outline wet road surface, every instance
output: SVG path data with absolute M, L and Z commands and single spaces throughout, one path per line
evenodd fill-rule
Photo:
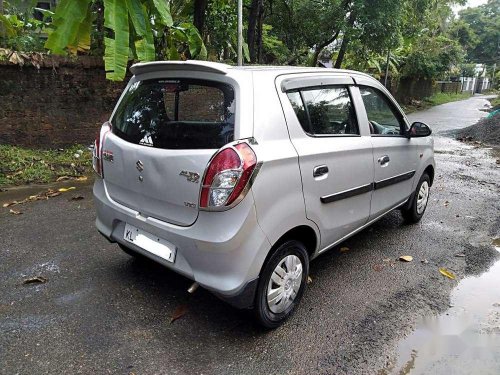
M 418 327 L 422 318 L 446 312 L 452 302 L 450 294 L 461 278 L 483 274 L 500 255 L 491 242 L 500 236 L 500 169 L 489 151 L 460 143 L 439 135 L 450 128 L 469 126 L 486 113 L 477 110 L 487 103 L 483 98 L 472 98 L 411 115 L 412 120 L 419 119 L 429 124 L 435 131 L 437 171 L 429 208 L 419 225 L 405 226 L 398 212 L 393 212 L 341 245 L 350 249 L 341 253 L 338 247 L 312 262 L 310 273 L 312 280 L 296 313 L 283 327 L 271 332 L 264 331 L 254 324 L 249 313 L 235 310 L 202 289 L 191 295 L 186 292 L 190 281 L 151 262 L 132 259 L 97 234 L 93 224 L 94 218 L 90 186 L 77 187 L 84 200 L 72 201 L 69 193 L 44 201 L 15 206 L 23 215 L 12 215 L 7 208 L 0 208 L 0 374 L 63 373 L 182 374 L 297 374 L 310 373 L 341 374 L 385 373 L 408 361 L 402 339 Z M 40 275 L 47 282 L 23 285 L 23 280 Z M 448 279 L 438 272 L 442 266 L 457 276 L 457 280 Z M 405 263 L 395 260 L 402 255 L 413 255 L 413 262 Z M 0 201 L 8 199 L 9 193 L 0 193 Z

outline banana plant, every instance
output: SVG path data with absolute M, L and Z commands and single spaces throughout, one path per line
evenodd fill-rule
M 120 81 L 124 79 L 129 60 L 144 61 L 151 61 L 159 58 L 176 59 L 188 57 L 202 59 L 206 59 L 206 51 L 202 38 L 194 25 L 188 22 L 176 23 L 172 18 L 169 0 L 104 0 L 104 45 L 105 49 L 104 60 L 107 80 Z M 89 50 L 91 43 L 91 31 L 96 18 L 93 11 L 96 0 L 60 0 L 53 16 L 52 30 L 44 47 L 56 54 L 75 54 Z

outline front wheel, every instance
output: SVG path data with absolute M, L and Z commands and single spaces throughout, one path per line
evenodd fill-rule
M 280 245 L 264 266 L 260 279 L 256 295 L 255 312 L 257 318 L 260 324 L 267 328 L 275 328 L 279 326 L 290 316 L 301 299 L 306 286 L 309 267 L 309 259 L 307 251 L 304 245 L 300 242 L 294 240 L 290 240 Z
M 415 223 L 419 222 L 423 215 L 426 209 L 428 203 L 430 191 L 430 179 L 428 174 L 424 173 L 421 177 L 418 184 L 412 201 L 409 207 L 406 208 L 401 211 L 404 219 L 409 223 Z

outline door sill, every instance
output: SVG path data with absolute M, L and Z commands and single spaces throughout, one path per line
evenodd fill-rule
M 318 251 L 318 255 L 332 248 L 345 240 L 350 237 L 354 235 L 372 224 L 390 212 L 405 204 L 408 200 L 410 198 L 406 198 L 405 200 L 397 204 L 386 211 L 355 230 L 344 236 L 338 240 Z

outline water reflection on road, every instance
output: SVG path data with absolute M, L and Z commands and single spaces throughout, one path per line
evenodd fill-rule
M 413 333 L 399 343 L 397 364 L 381 371 L 382 374 L 500 374 L 500 357 L 496 354 L 500 353 L 500 260 L 481 276 L 464 278 L 452 292 L 450 308 L 442 315 L 424 318 Z M 492 244 L 500 251 L 500 239 L 495 239 Z

